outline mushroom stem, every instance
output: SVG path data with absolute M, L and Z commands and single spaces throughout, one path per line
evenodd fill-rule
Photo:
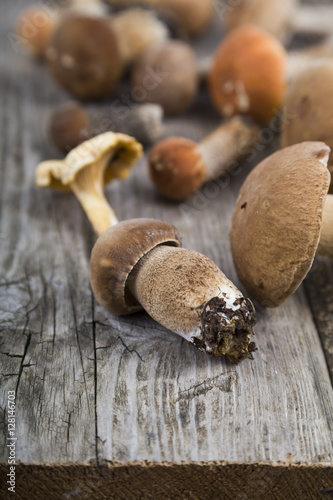
M 223 124 L 206 137 L 197 145 L 202 157 L 206 168 L 205 173 L 205 182 L 216 179 L 228 171 L 245 155 L 249 148 L 257 141 L 258 137 L 259 128 L 251 123 L 248 124 L 237 116 L 226 123 Z
M 138 8 L 132 8 L 119 13 L 111 19 L 111 26 L 118 40 L 119 48 L 124 64 L 128 65 L 136 59 L 149 45 L 161 43 L 168 38 L 168 31 L 162 22 L 158 20 L 155 14 L 151 11 Z
M 328 195 L 325 204 L 323 212 L 322 224 L 321 229 L 320 240 L 317 252 L 322 255 L 328 256 L 333 258 L 333 195 Z
M 240 292 L 226 277 L 208 257 L 187 249 L 160 245 L 141 258 L 132 271 L 127 280 L 127 285 L 132 294 L 151 317 L 162 325 L 176 333 L 201 350 L 211 355 L 216 356 L 226 355 L 231 361 L 235 363 L 249 356 L 255 349 L 255 344 L 250 340 L 256 320 L 254 308 L 249 299 L 245 299 Z
M 98 236 L 102 234 L 109 227 L 118 223 L 118 220 L 113 210 L 106 199 L 103 191 L 104 185 L 104 175 L 110 159 L 102 157 L 95 165 L 88 169 L 82 170 L 69 185 L 81 204 L 94 229 Z

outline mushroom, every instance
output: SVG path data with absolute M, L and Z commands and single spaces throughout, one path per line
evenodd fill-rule
M 333 150 L 333 59 L 324 62 L 314 63 L 314 65 L 305 71 L 300 73 L 290 84 L 287 90 L 285 101 L 282 136 L 281 142 L 284 147 L 304 141 L 324 141 Z M 330 156 L 329 163 L 329 169 L 333 174 L 333 155 Z
M 155 45 L 147 49 L 141 56 L 133 67 L 131 80 L 132 82 L 132 92 L 140 102 L 148 102 L 160 104 L 167 115 L 178 115 L 184 112 L 191 104 L 196 96 L 198 85 L 198 78 L 197 67 L 194 53 L 188 44 L 180 41 L 169 41 L 163 44 Z
M 252 24 L 264 29 L 274 35 L 283 40 L 292 32 L 297 32 L 309 34 L 321 34 L 326 35 L 332 33 L 332 23 L 333 11 L 332 7 L 319 5 L 313 6 L 301 6 L 297 0 L 241 0 L 234 4 L 224 8 L 223 23 L 225 28 L 229 31 L 244 25 Z
M 204 183 L 217 178 L 232 168 L 235 164 L 257 140 L 259 129 L 252 124 L 247 124 L 237 116 L 219 127 L 198 144 L 190 140 L 179 137 L 172 137 L 158 143 L 152 150 L 149 156 L 150 175 L 154 183 L 163 195 L 170 199 L 179 201 L 188 197 L 201 188 Z
M 224 116 L 231 116 L 235 114 L 247 114 L 261 122 L 267 122 L 282 105 L 285 89 L 286 67 L 286 53 L 280 42 L 271 35 L 254 26 L 245 26 L 235 30 L 224 39 L 216 52 L 209 76 L 209 88 L 212 99 L 218 111 Z
M 122 315 L 134 313 L 143 309 L 157 322 L 179 335 L 202 351 L 214 356 L 226 355 L 234 364 L 249 356 L 255 349 L 255 345 L 250 339 L 256 319 L 254 308 L 251 302 L 243 296 L 210 259 L 199 253 L 180 247 L 180 237 L 174 225 L 151 219 L 132 219 L 120 223 L 106 230 L 98 239 L 92 251 L 90 265 L 90 275 L 92 288 L 97 301 L 107 310 L 113 314 Z
M 69 102 L 59 106 L 52 112 L 49 123 L 49 134 L 51 142 L 61 151 L 67 152 L 89 138 L 90 134 L 90 121 L 83 107 L 79 104 L 75 102 Z
M 46 8 L 38 5 L 34 5 L 29 7 L 21 12 L 16 25 L 16 32 L 20 40 L 26 49 L 34 56 L 38 58 L 44 57 L 46 48 L 51 37 L 56 27 L 58 20 L 58 16 L 52 11 L 47 10 Z
M 82 143 L 70 152 L 64 160 L 51 160 L 42 162 L 36 167 L 35 180 L 37 186 L 55 188 L 64 191 L 72 190 L 83 207 L 97 234 L 101 234 L 107 227 L 118 222 L 114 213 L 104 196 L 104 185 L 113 180 L 127 178 L 131 168 L 142 154 L 142 146 L 133 138 L 125 135 L 107 132 Z
M 111 30 L 108 22 L 100 17 L 73 13 L 64 17 L 52 37 L 46 52 L 46 56 L 50 70 L 57 82 L 67 90 L 76 96 L 83 99 L 104 97 L 113 91 L 123 71 L 123 63 L 116 36 Z
M 230 236 L 233 259 L 239 278 L 251 295 L 265 306 L 270 307 L 278 306 L 297 290 L 311 268 L 316 252 L 333 257 L 333 195 L 327 195 L 330 182 L 330 173 L 327 166 L 330 149 L 324 142 L 303 142 L 278 151 L 264 160 L 249 174 L 240 191 L 233 215 Z
M 71 12 L 62 18 L 62 21 L 54 34 L 46 51 L 46 56 L 52 74 L 59 84 L 76 96 L 83 99 L 94 99 L 104 97 L 112 92 L 123 73 L 125 67 L 131 62 L 152 43 L 159 43 L 167 38 L 168 32 L 164 24 L 159 21 L 153 12 L 140 9 L 130 9 L 116 15 L 109 19 L 104 19 L 100 16 L 77 12 Z

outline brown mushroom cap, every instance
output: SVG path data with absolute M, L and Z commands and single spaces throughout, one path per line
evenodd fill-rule
M 75 102 L 68 102 L 57 107 L 52 113 L 49 124 L 49 134 L 51 142 L 61 151 L 67 152 L 89 138 L 90 134 L 90 121 L 83 107 L 79 104 Z
M 149 165 L 151 178 L 156 186 L 164 196 L 170 199 L 178 201 L 182 200 L 190 196 L 201 187 L 205 179 L 206 168 L 201 154 L 196 143 L 190 140 L 178 137 L 171 137 L 157 144 L 152 150 L 149 156 Z
M 181 246 L 180 237 L 175 227 L 168 223 L 152 219 L 131 219 L 120 223 L 110 228 L 101 235 L 95 244 L 91 254 L 90 269 L 90 277 L 93 293 L 101 306 L 113 314 L 122 315 L 134 313 L 141 310 L 141 306 L 133 296 L 127 285 L 127 281 L 132 270 L 141 258 L 158 245 Z
M 198 78 L 196 62 L 193 50 L 188 44 L 180 41 L 168 41 L 168 42 L 151 47 L 144 52 L 135 65 L 132 72 L 132 84 L 134 93 L 136 87 L 143 90 L 140 93 L 140 102 L 147 102 L 159 104 L 163 107 L 166 114 L 171 115 L 178 115 L 184 112 L 191 104 L 196 94 L 198 85 Z
M 276 112 L 282 105 L 285 89 L 286 63 L 286 53 L 281 43 L 274 37 L 268 33 L 256 27 L 248 25 L 237 29 L 232 32 L 223 40 L 216 53 L 209 75 L 209 86 L 211 97 L 218 111 L 225 116 L 231 116 L 239 113 L 249 115 L 261 122 L 265 122 L 272 118 Z
M 82 99 L 92 99 L 104 97 L 112 92 L 122 73 L 122 62 L 116 39 L 107 21 L 101 18 L 79 14 L 72 14 L 63 19 L 58 28 L 53 35 L 46 51 L 46 56 L 51 72 L 58 83 L 71 93 Z
M 333 61 L 328 60 L 319 64 L 315 64 L 295 78 L 288 87 L 285 100 L 284 115 L 282 137 L 282 147 L 284 147 L 304 141 L 324 141 L 333 151 Z M 333 155 L 331 155 L 329 161 L 328 168 L 333 174 Z
M 230 236 L 233 258 L 239 278 L 253 297 L 266 306 L 275 307 L 279 305 L 298 288 L 310 269 L 318 246 L 324 205 L 330 182 L 330 175 L 326 165 L 330 148 L 322 142 L 306 142 L 280 150 L 264 160 L 249 174 L 240 191 L 234 211 Z

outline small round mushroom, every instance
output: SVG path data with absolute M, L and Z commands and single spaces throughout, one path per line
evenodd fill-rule
M 164 222 L 150 219 L 135 219 L 122 222 L 110 228 L 99 237 L 92 251 L 90 265 L 90 275 L 92 288 L 97 301 L 112 314 L 121 315 L 134 313 L 143 309 L 157 322 L 181 336 L 200 350 L 214 356 L 226 355 L 234 364 L 249 356 L 255 349 L 255 345 L 250 339 L 256 320 L 254 307 L 225 276 L 210 259 L 194 251 L 180 248 L 180 237 L 175 227 Z
M 333 257 L 333 196 L 327 195 L 330 182 L 330 175 L 327 165 L 330 149 L 324 142 L 303 142 L 283 149 L 266 158 L 249 174 L 240 191 L 233 215 L 230 236 L 232 253 L 238 276 L 250 294 L 266 307 L 277 307 L 296 291 L 308 273 L 312 265 L 316 252 Z
M 104 185 L 113 180 L 127 178 L 131 169 L 142 154 L 142 147 L 134 138 L 121 134 L 107 132 L 82 143 L 70 152 L 64 160 L 51 160 L 42 162 L 37 166 L 35 174 L 35 182 L 37 186 L 54 188 L 64 191 L 72 190 L 78 199 L 97 233 L 101 234 L 107 227 L 118 222 L 113 210 L 108 203 L 104 195 Z
M 57 25 L 58 17 L 55 13 L 51 13 L 40 5 L 33 5 L 22 11 L 17 21 L 16 32 L 26 49 L 34 56 L 38 58 L 41 58 L 45 56 L 45 51 L 49 41 Z
M 284 147 L 304 141 L 324 141 L 333 150 L 333 59 L 314 64 L 293 79 L 288 87 L 285 99 L 282 136 L 282 147 Z M 333 174 L 333 155 L 330 156 L 329 163 L 329 169 Z
M 269 120 L 282 105 L 285 90 L 286 68 L 286 53 L 280 42 L 271 35 L 254 26 L 245 26 L 237 29 L 230 33 L 222 42 L 215 55 L 209 76 L 209 86 L 211 97 L 218 111 L 224 116 L 231 116 L 237 114 L 247 114 L 263 123 Z
M 79 104 L 75 102 L 68 102 L 59 106 L 52 112 L 49 123 L 49 134 L 51 142 L 62 152 L 67 152 L 86 140 L 90 137 L 90 121 L 88 116 L 83 107 Z
M 223 124 L 198 144 L 190 140 L 179 137 L 172 137 L 162 141 L 153 148 L 149 156 L 150 175 L 155 185 L 163 195 L 170 199 L 178 201 L 185 199 L 201 188 L 204 183 L 218 178 L 232 168 L 238 160 L 245 156 L 246 152 L 257 140 L 259 129 L 252 124 L 248 124 L 237 117 Z
M 198 86 L 198 76 L 195 55 L 189 45 L 180 41 L 169 41 L 166 43 L 152 46 L 143 53 L 134 66 L 131 77 L 133 92 L 138 93 L 138 99 L 142 102 L 147 102 L 159 104 L 162 106 L 166 114 L 175 116 L 183 113 L 192 103 L 196 95 Z
M 195 37 L 206 31 L 210 25 L 212 21 L 214 13 L 214 4 L 213 0 L 159 0 L 157 5 L 167 8 L 176 14 L 180 21 L 181 26 L 183 27 L 188 37 Z
M 111 93 L 118 82 L 123 70 L 123 62 L 116 37 L 111 30 L 108 22 L 102 18 L 73 13 L 64 17 L 52 37 L 46 52 L 46 56 L 50 70 L 57 82 L 67 90 L 76 96 L 83 99 L 94 99 L 103 97 Z

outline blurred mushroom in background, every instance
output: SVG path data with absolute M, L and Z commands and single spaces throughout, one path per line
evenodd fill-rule
M 176 116 L 185 112 L 191 105 L 196 95 L 198 87 L 198 75 L 195 54 L 189 45 L 184 42 L 174 40 L 161 44 L 152 46 L 144 52 L 133 67 L 131 75 L 132 91 L 140 102 L 148 102 L 158 104 L 162 106 L 166 115 L 171 116 Z

